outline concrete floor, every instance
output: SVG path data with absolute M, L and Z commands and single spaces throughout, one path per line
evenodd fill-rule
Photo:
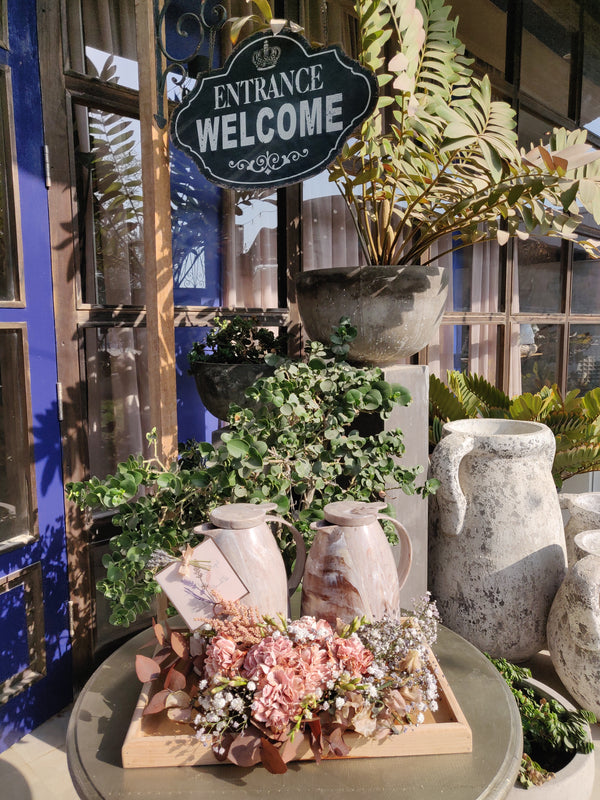
M 18 742 L 0 756 L 0 797 L 4 800 L 77 800 L 77 795 L 69 777 L 65 749 L 65 737 L 71 708 L 67 708 Z M 567 693 L 555 674 L 548 653 L 541 651 L 528 665 L 537 679 L 553 687 L 562 694 L 568 697 Z M 595 742 L 596 776 L 592 800 L 600 800 L 600 724 L 592 726 L 592 735 Z M 565 798 L 563 800 L 581 800 L 580 797 Z

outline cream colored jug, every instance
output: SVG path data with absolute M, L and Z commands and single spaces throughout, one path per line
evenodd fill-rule
M 412 545 L 407 531 L 398 521 L 378 513 L 387 504 L 352 501 L 338 501 L 326 505 L 324 509 L 325 520 L 311 524 L 317 533 L 308 555 L 305 567 L 302 592 L 302 614 L 326 619 L 334 624 L 338 618 L 346 623 L 364 615 L 371 620 L 381 619 L 385 614 L 397 617 L 399 613 L 399 592 L 409 573 L 412 559 Z M 401 547 L 400 574 L 396 566 L 392 550 L 378 520 L 389 520 L 399 533 Z
M 303 574 L 306 552 L 302 534 L 285 520 L 267 513 L 276 509 L 275 503 L 237 503 L 220 506 L 209 513 L 211 522 L 197 526 L 194 531 L 212 539 L 248 589 L 248 594 L 240 600 L 245 606 L 257 608 L 262 614 L 288 616 L 289 598 L 298 586 Z M 280 549 L 268 523 L 275 523 L 288 527 L 292 532 L 296 546 L 296 560 L 293 572 L 288 581 Z
M 429 536 L 429 587 L 438 606 L 442 622 L 484 651 L 516 661 L 528 658 L 545 647 L 547 618 L 553 598 L 566 572 L 566 548 L 558 496 L 551 472 L 555 448 L 555 439 L 550 429 L 541 423 L 500 419 L 464 419 L 445 424 L 441 440 L 430 457 L 430 475 L 440 481 L 440 487 L 430 503 Z

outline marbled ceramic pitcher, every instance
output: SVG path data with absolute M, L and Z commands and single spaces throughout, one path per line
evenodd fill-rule
M 378 513 L 387 504 L 352 501 L 338 501 L 326 505 L 324 509 L 325 520 L 311 524 L 317 533 L 308 555 L 305 567 L 302 592 L 302 614 L 323 618 L 334 624 L 338 618 L 347 623 L 356 617 L 366 616 L 370 620 L 381 619 L 385 614 L 399 616 L 399 592 L 408 575 L 412 559 L 412 546 L 406 529 L 396 520 Z M 395 526 L 400 538 L 401 556 L 399 572 L 391 548 L 378 520 L 387 520 Z
M 283 518 L 267 514 L 276 508 L 275 503 L 236 503 L 221 506 L 210 512 L 210 522 L 195 527 L 194 532 L 211 537 L 248 589 L 248 594 L 240 600 L 244 605 L 257 608 L 262 614 L 288 616 L 288 600 L 299 584 L 303 574 L 306 552 L 302 534 Z M 297 553 L 294 570 L 288 581 L 284 563 L 279 546 L 267 523 L 275 523 L 289 527 L 295 540 Z
M 545 646 L 547 619 L 551 604 L 566 571 L 566 551 L 561 511 L 551 471 L 555 449 L 555 439 L 549 428 L 541 423 L 498 419 L 466 419 L 445 424 L 441 439 L 431 456 L 430 476 L 439 479 L 441 485 L 430 503 L 429 560 L 429 585 L 440 612 L 442 622 L 484 651 L 516 661 L 527 659 Z

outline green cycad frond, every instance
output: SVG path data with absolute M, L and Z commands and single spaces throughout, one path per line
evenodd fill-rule
M 600 444 L 584 444 L 565 450 L 557 450 L 552 470 L 555 481 L 559 488 L 563 481 L 576 475 L 581 474 L 600 469 Z
M 432 416 L 437 417 L 444 421 L 460 419 L 471 416 L 459 398 L 439 379 L 435 376 L 431 374 L 429 386 L 429 396 L 430 412 Z

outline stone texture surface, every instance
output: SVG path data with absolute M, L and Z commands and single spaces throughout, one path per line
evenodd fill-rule
M 552 604 L 547 626 L 548 648 L 557 674 L 568 691 L 582 707 L 588 708 L 600 718 L 600 555 L 587 555 L 570 568 Z
M 337 327 L 341 317 L 348 316 L 358 331 L 356 339 L 350 344 L 349 359 L 355 363 L 384 366 L 396 364 L 427 346 L 434 337 L 442 318 L 448 294 L 448 271 L 442 266 L 374 266 L 331 268 L 308 271 L 299 275 L 295 284 L 299 311 L 309 339 L 327 342 L 333 328 Z
M 543 648 L 546 640 L 545 631 L 550 606 L 566 572 L 566 551 L 561 512 L 550 469 L 555 447 L 554 435 L 546 426 L 539 423 L 488 419 L 458 420 L 445 425 L 443 438 L 431 456 L 431 475 L 441 480 L 441 487 L 430 503 L 429 584 L 438 605 L 443 623 L 463 636 L 484 651 L 516 661 L 524 660 Z
M 559 493 L 559 501 L 561 506 L 567 513 L 565 528 L 565 535 L 567 551 L 568 567 L 572 566 L 577 559 L 574 538 L 579 532 L 600 528 L 600 492 L 583 492 L 578 494 L 572 493 Z

